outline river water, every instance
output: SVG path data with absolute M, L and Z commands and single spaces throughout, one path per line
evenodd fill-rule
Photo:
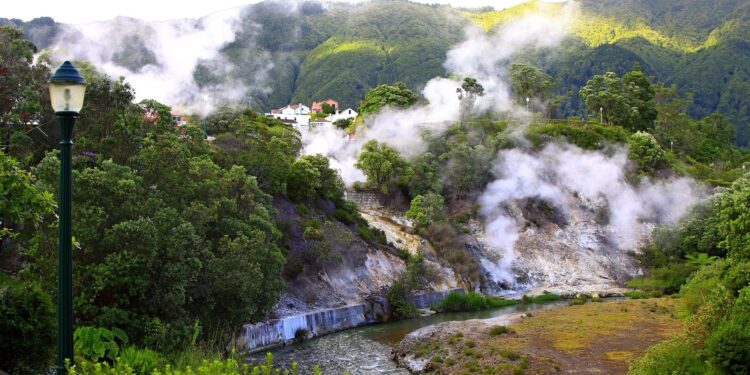
M 325 375 L 342 375 L 346 373 L 353 375 L 371 375 L 390 374 L 409 375 L 408 371 L 398 367 L 391 357 L 391 349 L 408 334 L 420 328 L 442 322 L 493 318 L 507 316 L 520 312 L 542 310 L 567 305 L 569 301 L 557 301 L 552 303 L 509 306 L 497 309 L 474 312 L 437 314 L 425 317 L 360 327 L 347 330 L 295 344 L 270 350 L 273 354 L 275 363 L 289 369 L 292 362 L 298 362 L 301 374 L 311 374 L 313 366 L 318 364 Z M 250 363 L 264 362 L 265 358 L 264 352 L 250 355 Z

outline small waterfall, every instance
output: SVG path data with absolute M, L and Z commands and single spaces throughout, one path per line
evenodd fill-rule
M 374 318 L 365 316 L 365 304 L 318 311 L 306 314 L 292 316 L 244 326 L 244 339 L 248 349 L 252 351 L 273 346 L 282 345 L 293 341 L 299 332 L 314 337 L 374 322 Z
M 299 332 L 304 333 L 306 337 L 316 337 L 367 324 L 377 323 L 382 317 L 377 315 L 376 311 L 383 311 L 383 306 L 374 306 L 377 302 L 371 301 L 364 304 L 348 306 L 324 310 L 267 321 L 254 324 L 248 324 L 243 327 L 243 339 L 249 352 L 253 352 L 289 343 L 295 340 Z M 424 293 L 411 296 L 410 300 L 416 304 L 418 308 L 426 308 L 442 300 L 450 292 L 463 292 L 462 288 L 449 290 Z

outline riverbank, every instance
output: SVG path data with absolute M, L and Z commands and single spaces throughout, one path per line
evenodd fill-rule
M 275 347 L 271 350 L 276 363 L 288 368 L 293 362 L 297 362 L 301 373 L 311 373 L 314 366 L 319 365 L 324 374 L 391 375 L 408 375 L 409 371 L 398 367 L 392 356 L 392 349 L 408 334 L 421 328 L 445 322 L 495 318 L 529 312 L 533 313 L 566 305 L 569 301 L 560 300 L 542 303 L 518 304 L 501 308 L 467 312 L 447 312 L 416 318 L 362 326 L 319 337 L 296 344 Z M 265 362 L 265 351 L 248 355 L 249 363 L 256 364 Z
M 586 372 L 591 373 L 626 374 L 629 362 L 641 355 L 650 346 L 672 336 L 681 329 L 681 321 L 675 317 L 675 300 L 667 298 L 639 300 L 621 300 L 602 303 L 589 302 L 583 305 L 565 306 L 529 314 L 519 313 L 489 319 L 442 323 L 417 330 L 406 336 L 394 350 L 394 359 L 402 366 L 415 373 L 426 372 L 441 374 L 450 374 L 468 372 L 482 372 L 504 374 Z

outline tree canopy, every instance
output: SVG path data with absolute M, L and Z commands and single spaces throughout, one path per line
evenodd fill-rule
M 381 109 L 389 106 L 399 108 L 407 107 L 415 104 L 418 98 L 417 95 L 413 92 L 403 83 L 398 82 L 391 85 L 385 84 L 377 86 L 368 92 L 360 105 L 360 115 L 365 116 L 375 113 Z

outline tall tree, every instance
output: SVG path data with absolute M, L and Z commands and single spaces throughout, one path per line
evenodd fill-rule
M 579 95 L 585 102 L 591 114 L 597 117 L 601 115 L 605 123 L 619 125 L 632 131 L 646 131 L 652 129 L 657 115 L 655 97 L 655 91 L 648 77 L 641 70 L 638 64 L 621 78 L 613 72 L 608 72 L 602 75 L 596 75 L 580 90 Z
M 463 81 L 461 87 L 456 89 L 460 103 L 460 116 L 462 121 L 464 121 L 473 108 L 477 98 L 484 95 L 484 88 L 475 78 L 467 77 Z
M 360 115 L 365 116 L 370 115 L 387 106 L 396 107 L 407 107 L 413 105 L 418 99 L 417 95 L 412 91 L 402 82 L 398 82 L 392 85 L 383 84 L 369 91 L 360 105 Z
M 371 140 L 364 145 L 361 153 L 355 166 L 364 172 L 367 177 L 367 184 L 370 186 L 379 190 L 384 194 L 389 194 L 396 187 L 405 183 L 410 173 L 407 162 L 401 157 L 397 151 L 384 144 L 380 144 L 375 140 Z
M 0 144 L 5 152 L 17 157 L 25 159 L 30 156 L 30 149 L 34 146 L 30 133 L 44 122 L 43 109 L 48 108 L 44 103 L 48 103 L 47 81 L 49 77 L 49 68 L 42 62 L 34 63 L 34 54 L 38 51 L 33 44 L 23 38 L 23 33 L 18 29 L 8 26 L 0 26 Z
M 510 70 L 513 94 L 517 103 L 521 104 L 525 104 L 527 98 L 534 99 L 542 103 L 546 103 L 553 98 L 554 79 L 540 69 L 526 64 L 515 63 L 511 65 Z

